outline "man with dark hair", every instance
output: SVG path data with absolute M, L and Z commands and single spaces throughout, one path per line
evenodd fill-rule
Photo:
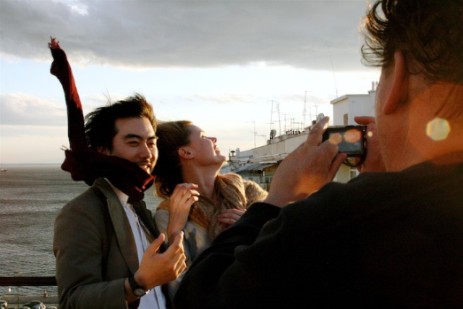
M 381 78 L 377 89 L 375 108 L 376 118 L 358 117 L 357 122 L 368 125 L 369 132 L 367 157 L 361 168 L 361 175 L 345 184 L 330 182 L 346 155 L 338 153 L 338 147 L 322 140 L 326 117 L 316 124 L 303 144 L 284 159 L 275 173 L 266 201 L 252 205 L 236 224 L 218 236 L 211 246 L 192 265 L 183 279 L 174 301 L 176 308 L 296 308 L 383 307 L 391 308 L 428 307 L 463 308 L 463 28 L 463 0 L 378 0 L 370 9 L 365 19 L 366 43 L 362 49 L 365 62 L 381 66 Z
M 115 174 L 127 171 L 126 175 L 118 175 L 131 180 L 130 169 L 118 169 L 122 165 L 133 165 L 149 177 L 157 160 L 156 135 L 156 122 L 151 105 L 140 94 L 109 105 L 101 107 L 86 116 L 85 133 L 88 145 L 93 152 L 87 152 L 87 157 L 99 152 L 98 160 L 102 163 L 116 157 L 121 160 L 111 166 L 113 173 L 108 172 L 103 169 L 98 172 L 103 176 L 96 178 L 89 189 L 65 205 L 56 218 L 53 247 L 56 258 L 56 273 L 61 308 L 165 308 L 169 301 L 161 290 L 161 286 L 176 278 L 186 267 L 181 233 L 163 253 L 160 249 L 166 237 L 159 233 L 153 221 L 151 212 L 146 209 L 144 203 L 131 198 L 131 191 L 124 187 L 128 182 L 119 182 Z
M 95 150 L 104 149 L 111 151 L 113 150 L 113 138 L 118 134 L 118 128 L 116 124 L 120 119 L 137 118 L 146 118 L 153 129 L 154 133 L 156 131 L 157 125 L 151 105 L 146 100 L 143 96 L 136 94 L 135 96 L 127 98 L 103 107 L 98 108 L 94 111 L 86 115 L 85 133 L 88 145 Z M 151 146 L 155 146 L 156 137 L 154 135 L 149 137 Z M 156 162 L 157 150 L 153 158 L 153 162 Z M 150 169 L 143 168 L 150 174 Z

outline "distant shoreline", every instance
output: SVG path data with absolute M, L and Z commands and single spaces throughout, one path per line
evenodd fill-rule
M 27 167 L 60 167 L 61 165 L 61 163 L 4 163 L 0 163 L 0 168 L 6 169 L 10 168 Z

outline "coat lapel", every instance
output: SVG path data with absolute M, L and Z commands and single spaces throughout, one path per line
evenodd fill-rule
M 128 219 L 127 219 L 125 211 L 118 198 L 109 184 L 103 179 L 97 179 L 95 183 L 103 193 L 107 200 L 107 205 L 110 218 L 114 228 L 114 232 L 122 255 L 128 266 L 132 274 L 138 269 L 139 265 L 136 246 Z

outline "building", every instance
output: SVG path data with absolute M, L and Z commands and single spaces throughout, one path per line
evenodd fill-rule
M 365 95 L 360 94 L 346 95 L 333 100 L 330 102 L 333 106 L 333 125 L 355 125 L 354 117 L 359 116 L 374 116 L 375 92 L 375 83 L 371 90 Z M 344 165 L 342 165 L 336 176 L 335 180 L 341 182 L 346 182 L 358 175 L 357 169 Z
M 271 131 L 270 138 L 265 145 L 244 151 L 236 150 L 230 151 L 228 165 L 224 167 L 223 172 L 235 172 L 260 184 L 263 188 L 268 189 L 270 185 L 272 177 L 279 163 L 291 152 L 302 143 L 306 140 L 310 127 L 307 127 L 302 130 L 289 130 L 282 135 L 276 136 L 276 130 Z M 359 116 L 374 116 L 375 88 L 376 84 L 372 83 L 372 89 L 366 94 L 350 94 L 342 96 L 331 101 L 333 108 L 333 118 L 330 125 L 355 125 L 354 117 Z M 336 176 L 335 180 L 341 182 L 346 182 L 358 174 L 357 169 L 343 165 Z

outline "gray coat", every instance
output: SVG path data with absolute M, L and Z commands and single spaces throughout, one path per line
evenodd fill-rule
M 54 231 L 53 249 L 56 259 L 56 277 L 58 284 L 61 308 L 126 308 L 124 285 L 124 280 L 136 271 L 139 266 L 136 247 L 131 228 L 123 207 L 109 183 L 102 178 L 98 178 L 92 187 L 65 205 L 56 217 Z M 146 210 L 149 214 L 151 219 L 151 212 Z M 139 306 L 137 302 L 134 306 Z

